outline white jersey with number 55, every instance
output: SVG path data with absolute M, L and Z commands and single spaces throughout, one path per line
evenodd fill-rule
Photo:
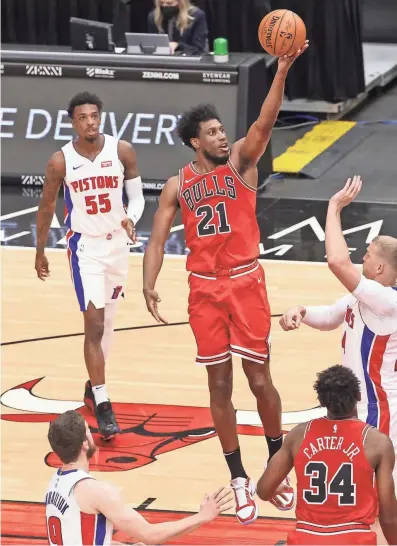
M 104 135 L 104 147 L 93 161 L 79 154 L 75 149 L 72 141 L 62 147 L 66 165 L 66 174 L 64 180 L 65 212 L 65 224 L 74 232 L 90 236 L 102 236 L 121 229 L 121 222 L 126 216 L 122 198 L 123 194 L 124 168 L 118 157 L 118 139 L 108 135 Z

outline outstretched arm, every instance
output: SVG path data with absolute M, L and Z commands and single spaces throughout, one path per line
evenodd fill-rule
M 156 281 L 162 266 L 164 255 L 164 248 L 177 212 L 178 202 L 177 196 L 178 188 L 178 177 L 172 177 L 167 182 L 163 189 L 160 197 L 159 206 L 154 218 L 151 236 L 145 254 L 143 264 L 143 290 L 148 310 L 157 321 L 167 323 L 159 314 L 157 305 L 160 299 L 156 291 L 154 290 Z
M 343 189 L 336 194 L 330 199 L 327 214 L 325 233 L 325 243 L 328 267 L 339 280 L 350 292 L 354 292 L 360 282 L 361 274 L 357 267 L 353 265 L 348 248 L 342 231 L 341 222 L 341 211 L 345 207 L 357 196 L 361 188 L 362 183 L 360 176 L 354 176 L 353 179 L 348 179 Z
M 65 175 L 65 162 L 63 153 L 60 151 L 53 154 L 50 158 L 47 164 L 44 185 L 37 215 L 37 234 L 36 253 L 35 268 L 37 272 L 37 276 L 42 280 L 49 276 L 48 262 L 44 253 L 50 227 L 55 211 L 59 190 L 63 182 Z
M 279 322 L 282 328 L 286 331 L 298 329 L 302 323 L 315 329 L 325 331 L 337 329 L 343 323 L 347 308 L 352 300 L 352 295 L 347 295 L 336 302 L 332 305 L 326 306 L 312 306 L 308 307 L 300 306 L 293 307 L 287 310 L 282 316 Z
M 231 491 L 223 488 L 218 489 L 214 494 L 205 498 L 199 513 L 174 521 L 155 524 L 151 524 L 136 511 L 126 505 L 117 490 L 111 485 L 95 480 L 84 480 L 75 486 L 75 496 L 81 510 L 90 513 L 102 513 L 118 529 L 134 539 L 149 545 L 161 544 L 179 535 L 190 532 L 203 524 L 213 520 L 221 513 L 232 507 Z
M 341 228 L 341 211 L 354 200 L 359 193 L 362 185 L 361 176 L 354 176 L 353 179 L 348 179 L 343 189 L 334 195 L 330 200 L 328 208 L 325 233 L 325 239 L 327 258 L 329 268 L 339 280 L 357 299 L 370 307 L 372 312 L 378 316 L 393 315 L 397 316 L 397 293 L 390 287 L 386 287 L 375 281 L 365 278 L 351 260 L 348 248 Z
M 288 71 L 292 64 L 308 47 L 308 41 L 306 41 L 302 48 L 293 55 L 289 56 L 280 57 L 278 63 L 278 69 L 268 94 L 263 104 L 258 118 L 251 126 L 245 138 L 237 142 L 232 151 L 231 159 L 237 169 L 241 175 L 250 168 L 255 167 L 263 154 L 270 139 L 273 127 L 277 119 L 284 95 L 285 82 Z

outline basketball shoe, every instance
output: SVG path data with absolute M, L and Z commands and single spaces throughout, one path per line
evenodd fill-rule
M 114 415 L 110 401 L 102 402 L 97 407 L 95 400 L 90 381 L 87 381 L 85 386 L 84 401 L 85 406 L 94 414 L 97 420 L 99 433 L 104 440 L 109 440 L 116 435 L 121 434 L 121 430 L 118 425 Z
M 277 493 L 268 501 L 272 504 L 277 508 L 282 511 L 286 511 L 290 510 L 294 507 L 295 499 L 295 493 L 288 475 L 277 490 Z
M 247 525 L 256 520 L 258 515 L 258 507 L 253 497 L 254 497 L 256 491 L 256 487 L 253 481 L 249 478 L 236 478 L 231 480 L 230 484 L 235 496 L 236 506 L 236 517 L 240 524 Z
M 96 405 L 94 396 L 90 380 L 88 380 L 85 385 L 84 399 L 84 403 L 87 408 L 91 411 L 94 416 L 95 414 L 95 407 Z

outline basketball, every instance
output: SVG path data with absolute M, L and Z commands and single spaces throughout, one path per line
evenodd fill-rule
M 263 18 L 259 26 L 258 33 L 258 37 L 262 47 L 268 53 L 274 56 L 292 55 L 303 46 L 306 39 L 306 29 L 305 24 L 301 18 L 295 13 L 289 10 L 284 9 L 280 9 L 271 12 Z

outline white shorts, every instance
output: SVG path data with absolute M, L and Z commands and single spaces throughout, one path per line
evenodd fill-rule
M 118 299 L 123 293 L 128 274 L 129 240 L 126 233 L 124 229 L 106 235 L 97 237 L 93 237 L 71 231 L 67 235 L 67 251 L 72 278 L 81 311 L 86 311 L 90 300 L 97 309 L 104 308 L 105 304 Z
M 381 431 L 389 436 L 393 444 L 396 456 L 396 462 L 393 474 L 396 493 L 397 495 L 397 399 L 393 398 L 392 400 L 389 399 L 388 403 L 361 405 L 363 404 L 358 404 L 358 417 L 362 420 L 380 429 Z

